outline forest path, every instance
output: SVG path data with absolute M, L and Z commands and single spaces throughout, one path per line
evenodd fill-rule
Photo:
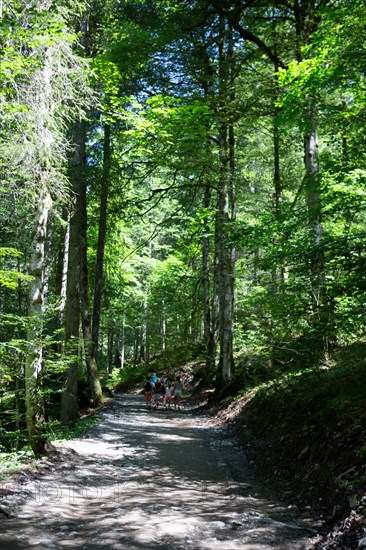
M 233 549 L 264 550 L 271 549 L 290 550 L 310 548 L 316 533 L 306 519 L 299 517 L 284 505 L 272 499 L 265 489 L 256 480 L 252 469 L 240 445 L 222 430 L 214 427 L 207 417 L 172 410 L 146 411 L 143 396 L 120 395 L 100 413 L 100 421 L 81 438 L 62 443 L 63 460 L 47 461 L 36 477 L 23 476 L 21 483 L 14 480 L 8 490 L 11 517 L 0 521 L 0 549 L 15 549 L 75 548 L 87 550 L 102 549 L 192 549 L 229 550 Z

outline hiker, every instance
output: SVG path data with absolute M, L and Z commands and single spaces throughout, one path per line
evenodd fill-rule
M 154 400 L 154 408 L 157 410 L 161 399 L 163 386 L 159 377 L 157 380 L 155 383 L 153 392 L 154 392 L 153 396 Z
M 180 406 L 183 390 L 183 385 L 179 376 L 177 376 L 174 384 L 173 391 L 174 399 L 174 403 L 175 409 L 176 409 L 180 410 Z
M 166 385 L 163 401 L 163 405 L 165 405 L 165 409 L 167 410 L 168 408 L 170 411 L 171 406 L 172 390 L 172 386 L 170 382 L 168 382 L 167 387 Z
M 145 383 L 144 390 L 144 394 L 146 402 L 146 405 L 150 410 L 151 408 L 153 396 L 153 384 L 151 380 L 151 378 L 147 378 Z

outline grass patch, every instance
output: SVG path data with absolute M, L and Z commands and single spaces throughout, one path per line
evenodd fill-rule
M 45 428 L 49 441 L 52 443 L 60 442 L 74 439 L 83 434 L 97 423 L 99 419 L 98 412 L 88 417 L 80 420 L 73 427 L 63 427 L 59 421 L 49 422 L 45 424 Z M 6 480 L 12 475 L 24 469 L 24 466 L 36 461 L 33 453 L 28 445 L 17 451 L 0 453 L 0 481 Z
M 86 418 L 81 419 L 73 426 L 67 427 L 63 426 L 59 421 L 55 421 L 47 423 L 47 433 L 49 438 L 51 442 L 56 442 L 66 440 L 71 440 L 76 438 L 85 433 L 89 429 L 95 425 L 99 420 L 99 415 L 97 412 Z
M 19 471 L 23 469 L 25 464 L 30 462 L 34 456 L 31 450 L 23 450 L 18 452 L 6 453 L 0 453 L 0 481 L 7 479 L 10 475 Z

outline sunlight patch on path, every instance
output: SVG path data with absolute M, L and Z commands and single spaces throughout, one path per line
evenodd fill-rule
M 20 507 L 16 517 L 8 520 L 0 533 L 0 548 L 6 548 L 1 541 L 14 544 L 13 548 L 41 550 L 45 548 L 92 550 L 104 549 L 109 550 L 156 550 L 234 550 L 241 548 L 248 550 L 303 550 L 310 534 L 305 525 L 298 525 L 283 506 L 262 495 L 255 484 L 245 456 L 240 448 L 221 431 L 211 427 L 206 419 L 167 411 L 147 412 L 140 397 L 122 396 L 101 417 L 101 421 L 82 438 L 63 443 L 62 447 L 73 450 L 65 462 L 24 486 L 24 504 Z

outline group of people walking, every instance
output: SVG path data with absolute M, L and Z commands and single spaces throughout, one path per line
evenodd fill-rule
M 160 378 L 154 373 L 146 379 L 144 390 L 144 394 L 146 402 L 146 406 L 150 409 L 152 408 L 157 409 L 161 405 L 167 410 L 171 408 L 171 401 L 174 405 L 174 408 L 180 410 L 183 389 L 183 385 L 180 376 L 176 377 L 173 383 L 165 376 Z

